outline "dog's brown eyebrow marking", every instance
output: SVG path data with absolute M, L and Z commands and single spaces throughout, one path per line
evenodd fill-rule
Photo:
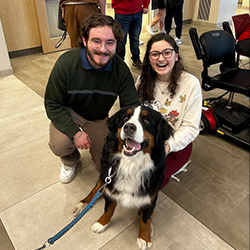
M 141 113 L 142 116 L 147 116 L 147 111 L 145 110 L 144 109 Z
M 131 115 L 132 113 L 132 109 L 128 109 L 127 112 L 128 115 Z

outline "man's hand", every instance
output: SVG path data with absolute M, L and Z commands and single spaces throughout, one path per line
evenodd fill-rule
M 143 8 L 143 14 L 147 14 L 148 12 L 148 8 Z
M 78 131 L 73 137 L 74 142 L 77 148 L 80 149 L 85 149 L 85 150 L 91 147 L 91 141 L 88 135 L 88 134 L 83 131 Z

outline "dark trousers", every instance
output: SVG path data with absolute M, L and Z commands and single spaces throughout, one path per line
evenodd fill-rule
M 124 36 L 120 44 L 119 49 L 118 56 L 120 56 L 124 61 L 126 51 L 127 35 L 129 35 L 130 53 L 131 51 L 132 57 L 133 58 L 131 58 L 134 62 L 140 60 L 139 40 L 140 32 L 141 34 L 142 16 L 142 11 L 140 11 L 140 12 L 132 14 L 119 14 L 115 13 L 115 19 L 121 24 L 124 35 Z
M 172 19 L 173 17 L 176 25 L 175 33 L 176 37 L 180 39 L 182 34 L 182 27 L 183 11 L 182 13 L 183 6 L 178 6 L 176 7 L 170 8 L 166 7 L 165 27 L 166 33 L 169 34 L 172 28 Z

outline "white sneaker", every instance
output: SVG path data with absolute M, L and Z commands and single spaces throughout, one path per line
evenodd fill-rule
M 75 165 L 71 166 L 66 166 L 63 164 L 62 164 L 60 172 L 60 181 L 63 183 L 68 183 L 72 181 L 74 179 L 75 175 L 75 170 L 77 163 Z
M 182 40 L 178 38 L 175 38 L 175 41 L 177 45 L 178 45 L 182 44 Z
M 152 35 L 154 35 L 154 33 L 152 27 L 149 26 L 151 25 L 147 25 L 146 27 L 148 32 Z
M 166 33 L 165 29 L 161 29 L 163 30 L 159 30 L 159 33 L 165 33 L 166 35 Z
M 145 43 L 143 41 L 139 40 L 139 45 L 143 45 Z

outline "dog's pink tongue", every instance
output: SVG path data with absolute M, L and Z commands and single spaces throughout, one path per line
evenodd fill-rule
M 141 149 L 141 145 L 138 143 L 137 143 L 134 141 L 130 139 L 128 139 L 127 144 L 128 147 L 132 149 L 133 148 L 135 148 L 135 150 L 140 150 Z

